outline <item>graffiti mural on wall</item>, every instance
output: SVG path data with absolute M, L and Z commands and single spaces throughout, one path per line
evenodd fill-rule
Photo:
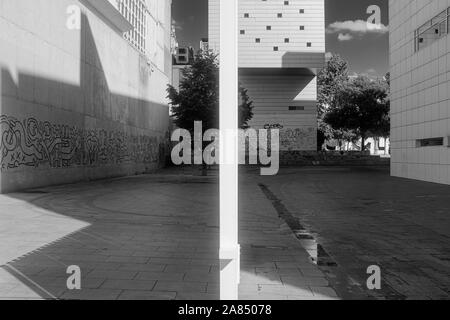
M 289 151 L 294 150 L 298 151 L 305 150 L 315 150 L 317 147 L 317 141 L 316 143 L 317 136 L 317 132 L 315 128 L 311 127 L 312 128 L 307 128 L 285 129 L 280 131 L 280 140 L 281 144 L 280 149 L 284 151 Z
M 47 121 L 40 121 L 34 118 L 28 118 L 21 121 L 3 114 L 0 118 L 0 159 L 1 171 L 11 170 L 22 167 L 34 167 L 47 166 L 53 168 L 66 168 L 76 166 L 93 166 L 116 165 L 128 163 L 142 163 L 147 164 L 161 162 L 161 154 L 165 152 L 164 137 L 155 137 L 144 135 L 129 135 L 121 131 L 109 131 L 101 129 L 94 129 L 90 130 L 67 125 L 53 124 Z

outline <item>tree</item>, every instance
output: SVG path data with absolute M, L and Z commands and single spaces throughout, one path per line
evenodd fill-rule
M 350 130 L 338 129 L 334 129 L 327 123 L 322 119 L 319 122 L 319 131 L 323 132 L 324 133 L 324 137 L 326 138 L 324 142 L 331 139 L 336 141 L 338 144 L 340 151 L 345 141 L 346 142 L 355 142 L 358 140 L 358 136 L 352 131 Z M 325 118 L 325 115 L 322 117 Z M 319 146 L 322 146 L 323 142 L 322 144 Z
M 317 77 L 318 93 L 318 105 L 319 117 L 321 117 L 326 111 L 328 107 L 332 104 L 336 94 L 339 90 L 343 84 L 347 82 L 349 78 L 348 73 L 348 63 L 340 55 L 336 54 L 332 54 L 326 63 L 324 68 L 319 72 Z
M 179 91 L 169 84 L 167 91 L 172 109 L 174 122 L 177 127 L 193 132 L 195 122 L 200 121 L 202 122 L 203 133 L 210 129 L 217 129 L 219 126 L 219 65 L 217 55 L 211 52 L 199 52 L 195 57 L 191 65 L 183 70 Z M 252 119 L 253 115 L 253 103 L 250 99 L 247 90 L 239 83 L 239 93 L 240 97 L 239 112 L 239 123 L 236 125 L 242 128 L 247 127 L 248 121 Z M 203 174 L 206 175 L 206 165 L 204 162 L 203 167 Z M 203 148 L 207 147 L 204 143 Z
M 336 95 L 330 109 L 325 115 L 324 120 L 327 123 L 335 130 L 347 130 L 355 132 L 362 140 L 362 152 L 365 148 L 365 140 L 369 135 L 386 134 L 387 125 L 389 122 L 389 111 L 388 88 L 385 82 L 372 80 L 366 77 L 361 76 L 352 81 L 345 83 Z
M 248 94 L 248 90 L 246 89 L 239 82 L 239 90 L 241 102 L 239 106 L 239 127 L 243 128 L 247 128 L 248 126 L 248 121 L 252 119 L 253 117 L 253 103 L 250 99 L 249 95 Z
M 320 150 L 324 142 L 332 139 L 336 140 L 340 143 L 343 141 L 350 141 L 354 140 L 355 136 L 351 131 L 346 131 L 341 129 L 335 130 L 327 123 L 324 120 L 325 115 L 334 101 L 337 94 L 345 83 L 349 81 L 348 69 L 349 69 L 348 63 L 339 54 L 332 54 L 330 58 L 327 61 L 323 69 L 319 72 L 317 77 L 318 91 L 318 150 Z
M 186 68 L 182 72 L 182 78 L 179 91 L 169 84 L 168 89 L 168 97 L 171 103 L 174 121 L 177 126 L 186 130 L 193 131 L 195 121 L 202 121 L 204 130 L 206 130 L 219 127 L 219 65 L 217 55 L 211 52 L 201 52 L 196 55 L 192 65 Z M 246 127 L 248 122 L 253 116 L 253 103 L 250 99 L 246 89 L 239 84 L 240 101 L 239 110 L 239 127 Z
M 388 72 L 383 79 L 378 81 L 380 85 L 386 92 L 386 97 L 384 102 L 385 102 L 387 110 L 388 110 L 384 115 L 380 121 L 378 128 L 374 129 L 370 132 L 373 137 L 379 137 L 386 138 L 390 136 L 390 130 L 391 126 L 390 119 L 390 73 Z

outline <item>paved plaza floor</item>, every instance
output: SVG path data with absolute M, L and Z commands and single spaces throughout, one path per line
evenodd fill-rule
M 317 299 L 448 299 L 450 286 L 450 187 L 392 178 L 385 169 L 369 168 L 284 168 L 277 177 L 260 177 L 255 170 L 242 170 L 240 193 L 240 242 L 242 249 L 240 299 L 294 300 Z M 219 299 L 219 226 L 217 173 L 212 172 L 210 177 L 193 176 L 189 171 L 164 170 L 157 174 L 53 187 L 0 196 L 0 299 L 139 299 L 190 300 Z M 367 269 L 371 264 L 381 267 L 382 290 L 369 291 L 366 285 Z M 80 266 L 82 290 L 68 290 L 68 266 Z
M 0 196 L 0 299 L 148 299 L 217 300 L 219 296 L 219 262 L 218 257 L 219 235 L 218 188 L 217 177 L 202 177 L 164 172 L 159 174 L 39 189 L 23 193 Z M 291 232 L 278 217 L 274 208 L 255 183 L 249 181 L 242 186 L 241 224 L 242 273 L 239 299 L 333 299 L 337 297 L 323 273 L 308 260 L 308 255 L 293 237 Z M 81 290 L 68 290 L 67 283 L 69 266 L 81 267 Z
M 346 168 L 317 168 L 302 168 L 282 169 L 279 175 L 274 177 L 258 177 L 257 181 L 267 186 L 289 213 L 296 217 L 320 247 L 327 257 L 335 263 L 334 267 L 322 267 L 339 296 L 344 299 L 366 298 L 387 299 L 450 299 L 450 186 L 390 177 L 388 167 Z M 381 268 L 381 290 L 367 290 L 367 268 L 373 264 Z

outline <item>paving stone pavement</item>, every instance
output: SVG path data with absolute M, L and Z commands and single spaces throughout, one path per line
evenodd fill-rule
M 175 174 L 166 171 L 159 174 L 54 187 L 0 196 L 0 299 L 79 299 L 206 300 L 219 298 L 219 262 L 218 257 L 219 227 L 217 179 Z M 306 251 L 293 236 L 291 231 L 278 216 L 274 208 L 253 180 L 242 183 L 240 240 L 242 247 L 242 279 L 240 289 L 240 299 L 333 299 L 338 298 L 325 274 L 312 264 Z M 82 273 L 81 290 L 67 290 L 67 268 L 74 265 L 79 266 Z
M 450 299 L 450 186 L 390 177 L 388 169 L 384 167 L 348 168 L 306 168 L 283 168 L 278 176 L 270 177 L 259 177 L 254 173 L 249 176 L 258 183 L 263 184 L 273 193 L 288 212 L 298 219 L 303 226 L 314 238 L 313 242 L 325 252 L 337 263 L 337 267 L 320 267 L 342 299 Z M 372 265 L 378 265 L 381 269 L 382 290 L 368 290 L 366 283 L 368 277 L 367 268 Z

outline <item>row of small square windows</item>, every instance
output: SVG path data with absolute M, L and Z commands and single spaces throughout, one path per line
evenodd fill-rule
M 299 25 L 299 29 L 303 31 L 304 29 L 305 31 L 305 26 L 301 25 L 300 27 Z M 270 31 L 271 29 L 272 31 L 272 26 L 266 26 L 266 30 Z M 248 13 L 245 13 L 244 16 L 245 18 L 249 18 L 250 17 Z M 282 13 L 278 13 L 278 17 L 281 18 L 282 18 Z M 245 30 L 241 30 L 240 32 L 241 34 L 245 34 Z M 304 13 L 304 9 L 300 9 L 300 13 Z M 288 6 L 289 2 L 287 1 L 285 1 L 285 5 L 287 3 Z M 266 0 L 262 0 L 264 1 Z
M 284 5 L 289 5 L 289 1 L 284 1 Z M 300 13 L 304 13 L 304 11 L 304 9 L 301 9 L 302 12 L 303 10 L 303 12 Z M 268 1 L 266 0 L 261 0 L 264 1 Z
M 244 18 L 250 18 L 250 14 L 248 13 L 244 13 Z M 283 16 L 283 14 L 281 13 L 277 13 L 277 17 L 280 18 L 284 17 Z M 304 9 L 300 9 L 299 11 L 302 15 L 304 13 Z
M 289 38 L 285 38 L 284 41 L 284 43 L 290 43 L 290 39 Z M 261 38 L 256 38 L 255 41 L 257 43 L 261 43 Z M 309 47 L 311 46 L 311 42 L 307 42 L 307 46 Z
M 261 43 L 261 38 L 255 38 L 255 43 Z M 284 43 L 290 43 L 290 39 L 289 38 L 285 38 L 284 41 Z M 307 47 L 312 47 L 312 43 L 311 42 L 307 42 Z M 278 47 L 273 47 L 274 51 L 278 51 Z M 241 34 L 245 34 L 245 31 L 243 30 L 241 30 Z
M 244 13 L 244 18 L 250 18 L 250 13 Z M 283 14 L 281 13 L 277 13 L 277 18 L 283 18 Z M 300 13 L 305 13 L 305 10 L 301 9 L 300 8 Z
M 304 14 L 306 10 L 302 9 L 298 9 L 300 14 Z M 245 13 L 244 16 L 244 18 L 250 18 L 250 14 L 249 13 Z M 282 13 L 278 13 L 277 16 L 278 18 L 282 18 L 283 16 L 283 14 Z M 255 41 L 256 43 L 260 43 L 261 41 L 261 39 L 260 38 L 256 38 Z M 279 49 L 280 48 L 276 46 L 272 48 L 274 51 L 278 51 Z M 285 38 L 284 41 L 285 43 L 289 43 L 290 42 L 289 38 Z M 272 27 L 270 26 L 266 26 L 266 30 L 272 30 Z M 305 30 L 305 26 L 300 26 L 299 29 L 301 30 Z M 307 47 L 311 47 L 312 45 L 312 43 L 308 42 L 307 45 Z M 289 5 L 289 1 L 284 1 L 284 5 Z M 240 30 L 240 34 L 245 34 L 245 30 Z M 266 0 L 261 0 L 264 1 L 268 1 Z
M 270 31 L 271 29 L 272 31 L 272 26 L 266 26 L 266 30 Z M 305 30 L 305 26 L 299 26 L 299 29 L 303 31 Z M 240 30 L 240 34 L 243 35 L 245 34 L 245 30 Z
M 279 47 L 278 46 L 274 46 L 273 49 L 273 51 L 279 51 Z M 312 43 L 311 42 L 307 42 L 307 47 L 312 47 Z M 289 43 L 289 39 L 285 39 L 285 43 Z

